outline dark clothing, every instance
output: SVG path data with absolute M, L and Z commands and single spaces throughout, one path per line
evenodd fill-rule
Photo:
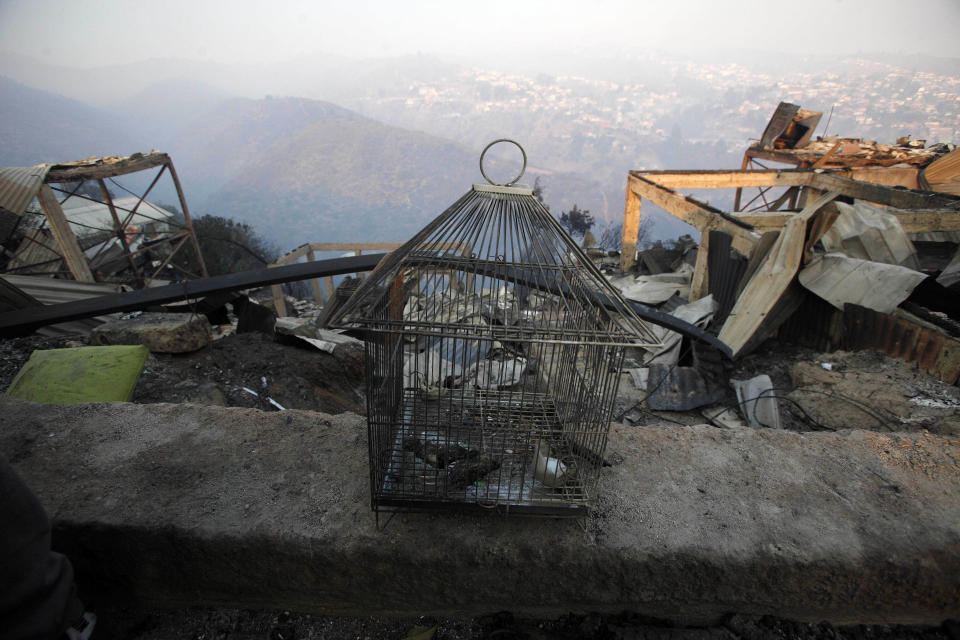
M 0 637 L 12 640 L 55 639 L 61 637 L 65 629 L 83 616 L 83 607 L 76 595 L 72 566 L 65 556 L 51 551 L 51 526 L 46 513 L 36 497 L 4 458 L 0 456 L 0 557 Z

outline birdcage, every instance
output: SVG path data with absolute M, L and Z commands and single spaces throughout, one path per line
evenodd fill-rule
M 458 508 L 483 508 L 550 516 L 585 516 L 594 499 L 625 347 L 656 342 L 646 326 L 526 186 L 514 186 L 524 171 L 509 184 L 493 184 L 484 170 L 483 157 L 494 141 L 481 153 L 480 170 L 490 184 L 477 184 L 403 246 L 386 257 L 331 320 L 330 326 L 360 328 L 365 334 L 365 349 L 371 494 L 374 511 Z

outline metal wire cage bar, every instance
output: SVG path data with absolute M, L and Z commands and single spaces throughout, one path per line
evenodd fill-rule
M 650 331 L 526 187 L 476 185 L 400 249 L 386 257 L 331 320 L 331 326 L 365 330 L 371 496 L 373 510 L 412 510 L 458 508 L 488 508 L 536 515 L 583 516 L 594 502 L 625 346 L 656 343 Z

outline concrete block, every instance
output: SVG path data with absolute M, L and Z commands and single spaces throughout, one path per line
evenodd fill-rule
M 371 615 L 474 615 L 501 610 L 548 617 L 576 610 L 607 612 L 629 611 L 689 623 L 715 623 L 730 613 L 779 616 L 808 622 L 937 624 L 960 613 L 960 441 L 927 433 L 817 432 L 699 426 L 612 427 L 607 452 L 618 463 L 603 472 L 598 509 L 587 521 L 528 519 L 498 514 L 401 514 L 379 529 L 370 507 L 365 420 L 357 415 L 173 405 L 101 404 L 57 407 L 0 399 L 0 447 L 52 516 L 55 548 L 73 559 L 82 598 L 165 606 L 209 605 Z
M 90 345 L 127 345 L 144 344 L 151 352 L 168 353 L 184 353 L 194 351 L 209 345 L 212 341 L 212 328 L 205 316 L 190 314 L 150 312 L 142 313 L 106 323 L 91 331 Z

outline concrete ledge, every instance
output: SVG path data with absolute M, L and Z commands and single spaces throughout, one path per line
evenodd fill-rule
M 502 609 L 551 616 L 573 610 L 632 611 L 690 622 L 709 622 L 730 611 L 835 623 L 937 623 L 960 612 L 960 441 L 926 434 L 880 434 L 862 431 L 822 434 L 687 427 L 614 427 L 608 452 L 618 463 L 604 472 L 601 508 L 587 523 L 465 515 L 397 515 L 385 530 L 377 531 L 369 504 L 364 420 L 358 416 L 179 405 L 96 404 L 61 407 L 0 400 L 0 448 L 44 503 L 54 521 L 56 546 L 73 558 L 86 599 L 132 600 L 153 606 L 209 605 L 370 614 L 474 614 Z

